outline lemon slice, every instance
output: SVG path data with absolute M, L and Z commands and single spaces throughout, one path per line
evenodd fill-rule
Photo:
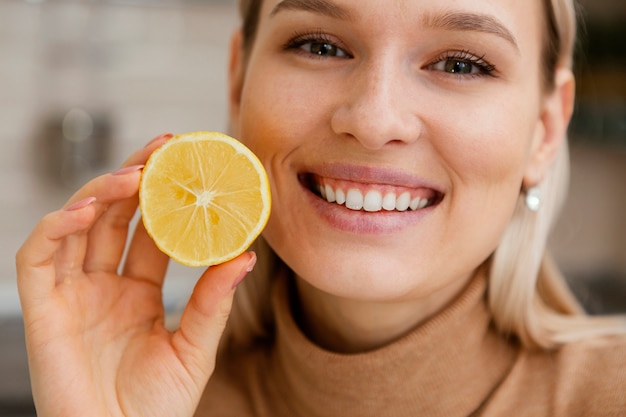
M 153 152 L 146 163 L 142 173 L 139 190 L 140 211 L 145 228 L 160 250 L 179 263 L 190 266 L 207 266 L 222 263 L 244 252 L 261 233 L 268 221 L 271 208 L 271 198 L 268 177 L 261 163 L 251 150 L 235 139 L 217 132 L 193 132 L 175 136 Z

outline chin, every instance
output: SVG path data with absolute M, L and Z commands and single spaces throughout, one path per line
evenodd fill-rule
M 427 264 L 416 259 L 409 264 L 406 260 L 409 255 L 400 255 L 390 256 L 374 248 L 368 249 L 356 245 L 350 246 L 352 253 L 346 253 L 345 244 L 338 247 L 334 245 L 328 245 L 320 252 L 313 256 L 303 259 L 296 253 L 289 251 L 281 256 L 294 273 L 310 285 L 326 293 L 339 297 L 364 301 L 395 301 L 425 297 L 445 285 L 447 280 L 433 280 L 437 275 L 415 265 L 416 263 Z M 310 254 L 314 251 L 304 251 Z

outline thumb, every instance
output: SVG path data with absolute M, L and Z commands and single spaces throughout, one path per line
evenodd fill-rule
M 256 261 L 256 255 L 253 251 L 239 255 L 236 259 L 208 268 L 197 283 L 182 316 L 179 329 L 172 335 L 172 344 L 184 366 L 196 382 L 204 384 L 213 372 L 218 344 L 226 324 L 231 309 L 235 288 L 248 272 L 252 270 Z

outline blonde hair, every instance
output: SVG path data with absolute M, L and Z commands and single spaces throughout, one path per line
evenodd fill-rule
M 562 344 L 594 336 L 626 333 L 626 317 L 591 317 L 586 315 L 569 289 L 565 280 L 546 249 L 549 234 L 565 200 L 569 182 L 569 152 L 565 140 L 553 165 L 540 185 L 540 192 L 543 197 L 541 209 L 537 213 L 527 210 L 521 193 L 512 219 L 491 259 L 489 278 L 488 304 L 497 327 L 502 333 L 514 335 L 527 347 L 555 348 Z M 549 37 L 545 53 L 553 57 L 544 57 L 544 71 L 551 79 L 545 87 L 553 87 L 553 76 L 557 67 L 571 68 L 576 37 L 576 8 L 573 0 L 547 0 L 545 4 Z
M 626 321 L 619 317 L 592 317 L 585 315 L 547 251 L 548 236 L 565 199 L 569 180 L 569 161 L 568 148 L 565 143 L 540 187 L 543 201 L 539 212 L 531 212 L 525 207 L 523 192 L 521 192 L 511 221 L 504 234 L 498 247 L 487 262 L 489 268 L 488 305 L 495 325 L 503 334 L 517 337 L 525 347 L 555 348 L 565 343 L 593 336 L 626 332 Z M 251 275 L 238 288 L 228 326 L 224 336 L 223 347 L 248 346 L 256 341 L 266 339 L 274 331 L 270 296 L 272 279 L 281 268 L 281 262 L 261 237 L 253 246 L 258 255 L 258 263 Z M 547 91 L 554 87 L 554 76 L 558 67 L 571 67 L 576 34 L 576 11 L 574 0 L 545 0 L 546 41 L 543 60 L 544 87 Z M 240 10 L 243 22 L 244 49 L 249 51 L 254 41 L 262 0 L 240 0 Z

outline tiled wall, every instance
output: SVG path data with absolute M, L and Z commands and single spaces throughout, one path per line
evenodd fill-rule
M 228 47 L 231 31 L 239 24 L 234 1 L 168 1 L 1 0 L 0 8 L 0 314 L 18 311 L 15 287 L 14 254 L 31 228 L 42 215 L 63 203 L 78 183 L 101 172 L 114 169 L 131 152 L 159 133 L 169 131 L 226 130 L 226 76 Z M 95 117 L 102 117 L 110 132 L 102 143 L 82 143 L 74 152 L 64 143 L 57 124 L 69 110 L 75 107 L 84 109 Z M 102 161 L 93 158 L 94 151 L 107 150 Z M 75 167 L 75 176 L 68 176 L 65 166 Z M 61 163 L 50 160 L 59 156 L 66 161 Z M 78 152 L 79 157 L 69 155 Z

